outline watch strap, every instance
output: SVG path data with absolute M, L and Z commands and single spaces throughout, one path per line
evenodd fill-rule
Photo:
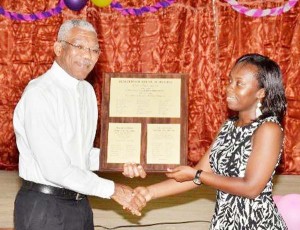
M 201 184 L 200 176 L 203 170 L 200 169 L 199 171 L 198 169 L 193 180 L 194 183 L 198 185 L 202 185 Z

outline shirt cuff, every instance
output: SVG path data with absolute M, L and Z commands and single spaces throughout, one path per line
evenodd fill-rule
M 103 198 L 110 199 L 111 197 L 114 193 L 115 189 L 115 185 L 113 181 L 102 178 L 99 179 L 101 179 L 101 183 L 100 188 L 98 192 L 99 192 L 99 195 L 98 196 Z

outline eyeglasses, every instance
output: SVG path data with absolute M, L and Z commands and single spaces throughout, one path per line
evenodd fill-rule
M 64 40 L 60 40 L 60 42 L 63 42 L 71 46 L 80 51 L 84 51 L 86 50 L 90 52 L 91 54 L 99 56 L 98 55 L 100 54 L 100 50 L 98 49 L 94 49 L 90 48 L 80 45 L 74 44 Z

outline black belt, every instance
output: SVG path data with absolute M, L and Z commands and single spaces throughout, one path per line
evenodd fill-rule
M 44 194 L 52 195 L 56 196 L 60 198 L 74 200 L 81 200 L 84 198 L 86 198 L 86 195 L 81 194 L 68 189 L 60 188 L 48 185 L 41 184 L 29 181 L 23 180 L 22 188 L 29 190 L 40 192 Z

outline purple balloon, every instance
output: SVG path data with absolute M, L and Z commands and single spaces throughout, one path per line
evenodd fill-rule
M 87 0 L 64 0 L 65 5 L 70 9 L 74 11 L 79 11 L 83 8 L 84 8 L 87 3 Z

